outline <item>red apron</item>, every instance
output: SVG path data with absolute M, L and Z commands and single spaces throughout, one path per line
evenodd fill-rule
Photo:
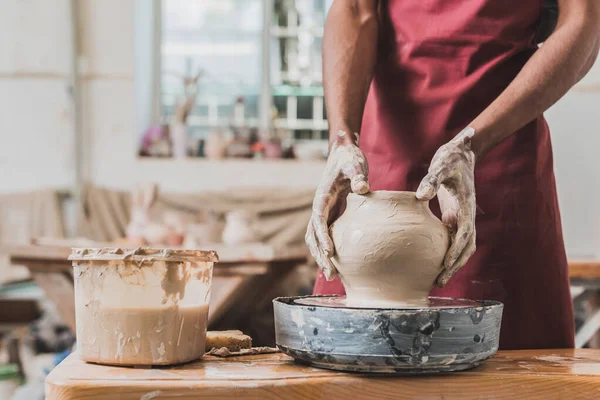
M 416 190 L 436 150 L 465 127 L 506 88 L 537 48 L 533 41 L 543 7 L 543 0 L 389 0 L 382 3 L 378 60 L 364 115 L 360 145 L 369 161 L 371 190 Z M 505 140 L 477 162 L 475 173 L 478 212 L 476 221 L 477 251 L 465 267 L 454 276 L 445 288 L 432 290 L 432 295 L 439 296 L 498 300 L 505 304 L 500 343 L 501 349 L 548 348 L 565 348 L 574 346 L 574 323 L 567 264 L 558 205 L 549 132 L 545 120 L 541 116 Z M 313 292 L 317 294 L 345 294 L 338 278 L 328 283 L 320 272 Z

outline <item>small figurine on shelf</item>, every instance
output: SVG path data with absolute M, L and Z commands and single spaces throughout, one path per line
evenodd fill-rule
M 236 101 L 234 105 L 233 124 L 237 126 L 241 126 L 244 124 L 245 120 L 245 101 L 244 97 L 241 96 L 236 99 Z
M 294 146 L 292 142 L 284 142 L 283 146 L 283 150 L 282 157 L 285 159 L 295 159 L 296 157 L 295 153 L 294 152 Z
M 262 142 L 258 141 L 252 144 L 253 158 L 257 159 L 261 159 L 265 157 L 265 147 Z
M 272 137 L 267 140 L 264 145 L 264 153 L 266 158 L 273 159 L 278 159 L 283 158 L 283 150 L 281 144 L 281 140 L 276 137 Z
M 187 156 L 188 151 L 188 138 L 187 119 L 195 103 L 198 91 L 198 81 L 202 75 L 202 69 L 194 76 L 183 76 L 184 97 L 176 101 L 173 114 L 170 121 L 170 132 L 173 144 L 173 156 L 176 158 L 183 158 Z
M 292 159 L 296 158 L 294 151 L 294 142 L 295 144 L 294 134 L 291 130 L 282 128 L 276 128 L 277 136 L 281 140 L 282 154 L 282 158 L 287 159 Z
M 248 141 L 251 147 L 253 154 L 253 158 L 260 159 L 264 158 L 264 144 L 257 128 L 250 128 Z
M 283 151 L 281 143 L 281 138 L 279 135 L 279 131 L 275 129 L 271 129 L 262 133 L 262 140 L 264 151 L 264 157 L 270 159 L 283 158 Z
M 204 155 L 209 159 L 217 160 L 225 158 L 227 154 L 227 142 L 224 136 L 224 133 L 219 129 L 214 129 L 209 132 L 206 142 L 204 146 Z
M 171 155 L 171 140 L 168 126 L 152 125 L 143 133 L 142 137 L 139 155 L 143 157 L 167 157 Z
M 252 147 L 249 141 L 250 133 L 248 129 L 244 127 L 236 127 L 232 126 L 231 129 L 233 136 L 231 140 L 227 146 L 227 156 L 234 158 L 251 158 L 253 155 Z

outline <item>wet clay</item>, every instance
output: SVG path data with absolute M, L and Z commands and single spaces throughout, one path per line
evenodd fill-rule
M 78 323 L 78 344 L 80 353 L 85 361 L 107 364 L 132 365 L 163 365 L 181 363 L 197 359 L 204 354 L 208 311 L 208 304 L 197 306 L 184 306 L 140 309 L 136 308 L 101 308 L 93 313 L 83 313 Z
M 404 305 L 427 304 L 427 298 L 436 278 L 442 270 L 443 259 L 449 246 L 449 234 L 445 225 L 431 213 L 427 202 L 417 200 L 414 192 L 398 192 L 377 191 L 364 195 L 348 194 L 347 207 L 343 214 L 331 227 L 331 233 L 336 253 L 332 260 L 345 287 L 348 305 L 365 306 L 397 307 Z

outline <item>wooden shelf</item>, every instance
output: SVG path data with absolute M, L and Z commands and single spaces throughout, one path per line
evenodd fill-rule
M 278 119 L 274 121 L 274 126 L 277 128 L 281 128 L 293 130 L 314 130 L 312 131 L 328 130 L 328 124 L 326 120 L 319 121 L 315 120 L 301 119 L 292 120 L 284 119 Z
M 325 165 L 325 159 L 280 159 L 272 158 L 274 159 L 263 158 L 259 159 L 249 158 L 236 158 L 210 159 L 202 157 L 187 157 L 183 159 L 178 159 L 167 157 L 137 157 L 142 162 L 158 162 L 171 163 L 175 162 L 180 163 L 199 163 L 209 165 L 221 165 L 244 166 L 267 166 L 276 164 L 293 165 Z
M 288 27 L 272 26 L 271 29 L 271 35 L 275 37 L 284 38 L 296 38 L 302 33 L 309 33 L 316 37 L 323 37 L 324 28 L 316 28 L 294 27 Z
M 600 279 L 600 260 L 591 260 L 587 261 L 577 260 L 569 260 L 569 277 L 572 279 L 584 279 L 588 280 L 593 279 Z
M 259 127 L 259 120 L 255 118 L 244 119 L 244 122 L 237 122 L 231 119 L 225 118 L 219 118 L 215 120 L 207 117 L 203 117 L 192 115 L 188 116 L 188 125 L 191 127 L 201 127 L 216 128 L 241 127 L 255 128 Z

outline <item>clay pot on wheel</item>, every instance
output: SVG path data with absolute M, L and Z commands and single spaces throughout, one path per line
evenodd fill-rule
M 343 214 L 331 227 L 331 234 L 334 242 L 336 253 L 332 260 L 338 271 L 346 290 L 348 305 L 392 307 L 404 304 L 417 304 L 426 302 L 429 292 L 442 269 L 442 263 L 449 245 L 449 235 L 447 227 L 430 211 L 428 202 L 418 201 L 414 192 L 374 191 L 366 195 L 349 194 L 347 198 L 347 207 Z

